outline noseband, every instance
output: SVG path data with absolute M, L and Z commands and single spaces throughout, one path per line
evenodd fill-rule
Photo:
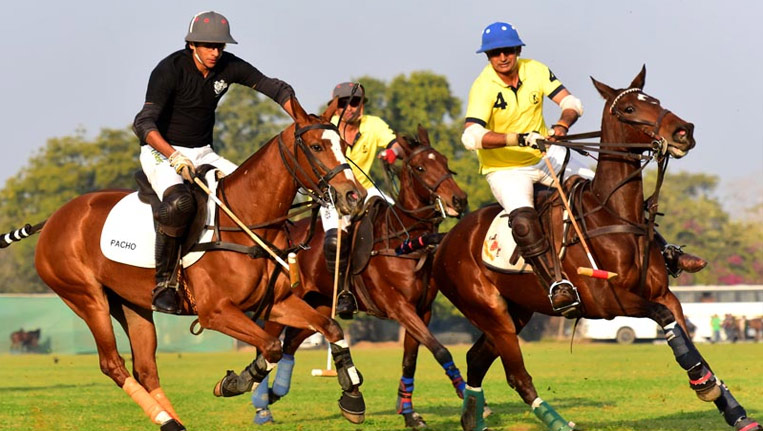
M 305 132 L 316 129 L 333 130 L 339 134 L 337 127 L 330 123 L 317 123 L 302 127 L 296 127 L 294 135 L 294 150 L 289 152 L 282 138 L 282 133 L 278 135 L 279 150 L 285 166 L 296 183 L 301 188 L 313 199 L 320 204 L 326 206 L 331 204 L 329 194 L 329 181 L 338 174 L 346 169 L 350 169 L 349 163 L 341 163 L 332 169 L 328 169 L 319 159 L 315 157 L 304 142 L 302 136 Z M 304 169 L 297 162 L 297 157 L 298 151 L 301 151 L 305 156 L 315 177 L 318 178 L 318 183 L 314 182 Z M 309 184 L 301 180 L 299 174 L 306 178 Z M 290 160 L 292 164 L 288 163 Z

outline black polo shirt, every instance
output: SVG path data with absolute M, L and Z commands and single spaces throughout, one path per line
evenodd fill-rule
M 258 89 L 264 81 L 272 81 L 249 63 L 228 52 L 224 52 L 220 59 L 206 77 L 198 70 L 192 57 L 193 52 L 187 48 L 171 54 L 160 62 L 151 73 L 146 94 L 145 102 L 156 105 L 158 114 L 152 115 L 158 131 L 172 146 L 199 147 L 212 144 L 215 119 L 215 111 L 220 99 L 234 83 Z M 261 92 L 275 101 L 279 93 L 273 90 L 274 85 L 264 85 Z M 141 145 L 147 144 L 141 140 Z

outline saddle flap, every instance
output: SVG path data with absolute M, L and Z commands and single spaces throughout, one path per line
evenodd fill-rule
M 378 196 L 373 196 L 366 202 L 364 211 L 361 220 L 355 224 L 354 236 L 351 259 L 350 268 L 352 274 L 360 274 L 368 264 L 374 244 L 374 228 L 376 218 L 382 205 L 386 205 L 384 199 Z

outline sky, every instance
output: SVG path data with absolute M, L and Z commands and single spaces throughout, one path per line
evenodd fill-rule
M 367 74 L 385 81 L 418 70 L 428 70 L 447 77 L 453 94 L 466 102 L 470 85 L 487 61 L 483 54 L 476 54 L 484 26 L 496 21 L 512 22 L 526 44 L 521 56 L 545 62 L 569 90 L 583 101 L 585 112 L 572 133 L 599 129 L 603 101 L 590 82 L 590 76 L 615 88 L 625 88 L 645 64 L 647 68 L 645 92 L 660 99 L 663 106 L 695 125 L 696 148 L 681 160 L 671 162 L 670 170 L 712 174 L 720 178 L 719 196 L 730 204 L 763 202 L 763 138 L 759 125 L 763 120 L 763 57 L 759 46 L 763 38 L 763 1 L 659 0 L 626 1 L 588 0 L 579 2 L 542 0 L 451 1 L 447 0 L 321 1 L 226 1 L 170 0 L 154 1 L 14 1 L 7 5 L 0 35 L 5 42 L 0 78 L 0 128 L 4 135 L 0 145 L 5 168 L 0 173 L 0 185 L 18 172 L 49 138 L 71 135 L 81 129 L 91 138 L 103 128 L 127 128 L 142 105 L 149 73 L 162 58 L 182 47 L 190 18 L 199 11 L 214 10 L 229 18 L 233 37 L 240 43 L 227 49 L 253 64 L 265 74 L 290 82 L 307 111 L 319 112 L 336 83 Z M 558 119 L 558 111 L 546 109 L 548 123 Z M 738 192 L 744 186 L 752 186 L 751 194 Z

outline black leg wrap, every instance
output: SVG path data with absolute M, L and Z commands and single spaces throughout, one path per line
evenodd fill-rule
M 337 374 L 340 385 L 344 391 L 352 391 L 354 387 L 362 385 L 363 378 L 360 372 L 354 366 L 350 353 L 349 348 L 339 346 L 331 342 L 330 346 L 333 359 L 336 366 Z
M 731 394 L 726 385 L 722 383 L 720 386 L 721 392 L 721 396 L 714 401 L 715 404 L 719 411 L 723 414 L 724 418 L 728 425 L 733 426 L 741 419 L 746 417 L 746 411 L 736 400 Z
M 257 358 L 238 375 L 231 370 L 228 370 L 226 375 L 220 383 L 219 388 L 220 395 L 224 397 L 236 396 L 251 391 L 255 383 L 259 384 L 269 372 L 267 368 L 267 362 L 264 357 L 260 354 Z
M 681 367 L 688 371 L 692 369 L 702 362 L 702 358 L 693 346 L 688 340 L 688 338 L 681 327 L 676 325 L 670 330 L 665 331 L 665 337 L 674 354 L 676 360 Z
M 168 421 L 161 425 L 160 430 L 161 431 L 185 431 L 186 429 L 183 425 L 176 420 L 172 419 Z

